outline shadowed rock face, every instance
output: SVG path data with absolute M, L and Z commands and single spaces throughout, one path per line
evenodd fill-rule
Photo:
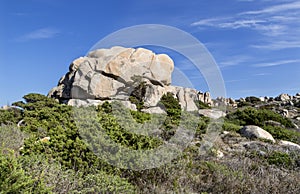
M 90 52 L 87 56 L 76 59 L 71 63 L 68 73 L 60 79 L 58 86 L 54 88 L 49 92 L 48 96 L 75 106 L 78 105 L 88 105 L 91 100 L 94 100 L 92 104 L 106 100 L 112 100 L 129 101 L 129 97 L 141 82 L 144 86 L 144 92 L 142 98 L 146 107 L 147 108 L 155 107 L 163 95 L 169 92 L 173 94 L 179 101 L 183 109 L 190 111 L 197 110 L 197 107 L 193 101 L 200 100 L 206 103 L 211 102 L 209 93 L 202 94 L 194 89 L 171 86 L 171 75 L 174 68 L 174 62 L 168 55 L 162 54 L 156 54 L 149 50 L 142 48 L 137 49 L 120 47 L 113 47 L 110 49 L 101 49 Z M 149 110 L 162 111 L 155 108 Z

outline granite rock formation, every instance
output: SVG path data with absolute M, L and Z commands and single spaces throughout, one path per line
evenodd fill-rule
M 167 54 L 156 54 L 149 50 L 142 48 L 126 48 L 117 46 L 107 49 L 100 49 L 90 52 L 87 56 L 76 59 L 72 62 L 69 68 L 69 72 L 60 79 L 58 85 L 49 92 L 48 96 L 57 99 L 62 102 L 75 106 L 95 105 L 103 103 L 105 101 L 116 100 L 121 101 L 127 107 L 134 110 L 136 109 L 135 105 L 130 103 L 130 96 L 141 89 L 140 96 L 144 103 L 144 112 L 159 113 L 164 112 L 157 105 L 163 95 L 171 92 L 180 102 L 182 109 L 189 111 L 196 111 L 198 108 L 195 102 L 200 101 L 211 105 L 211 98 L 209 92 L 203 93 L 194 89 L 175 86 L 171 86 L 171 75 L 174 68 L 174 62 Z

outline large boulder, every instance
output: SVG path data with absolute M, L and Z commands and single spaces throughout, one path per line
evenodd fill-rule
M 171 74 L 174 68 L 174 64 L 171 58 L 164 54 L 156 54 L 149 50 L 141 48 L 137 49 L 118 47 L 113 47 L 110 49 L 101 49 L 90 52 L 87 56 L 76 59 L 72 62 L 69 68 L 69 72 L 64 76 L 60 80 L 57 87 L 53 88 L 49 93 L 49 96 L 60 99 L 85 99 L 89 98 L 104 99 L 117 95 L 119 89 L 128 86 L 138 79 L 137 77 L 152 80 L 162 85 L 171 85 Z
M 253 125 L 247 125 L 249 126 L 245 126 L 242 128 L 240 130 L 241 135 L 248 138 L 255 138 L 269 140 L 275 143 L 275 140 L 271 134 L 263 129 L 257 126 Z
M 161 108 L 155 108 L 163 95 L 168 93 L 172 93 L 174 97 L 178 99 L 182 109 L 189 111 L 198 111 L 195 101 L 199 100 L 209 104 L 212 103 L 209 92 L 203 93 L 193 89 L 175 86 L 171 86 L 171 75 L 174 68 L 174 62 L 168 55 L 162 54 L 156 54 L 149 50 L 142 48 L 136 48 L 113 47 L 110 49 L 100 49 L 90 52 L 87 56 L 76 59 L 72 62 L 69 68 L 69 72 L 60 79 L 58 85 L 49 92 L 48 96 L 55 98 L 70 105 L 77 106 L 95 105 L 107 100 L 116 100 L 130 102 L 130 97 L 133 93 L 137 93 L 139 100 L 143 100 L 145 108 L 151 109 L 144 112 L 162 112 Z M 130 107 L 131 105 L 126 105 Z

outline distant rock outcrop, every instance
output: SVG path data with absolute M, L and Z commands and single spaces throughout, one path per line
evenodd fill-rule
M 140 97 L 144 103 L 144 111 L 153 113 L 157 112 L 161 113 L 163 111 L 156 106 L 163 95 L 171 92 L 180 102 L 182 109 L 189 111 L 195 111 L 199 109 L 194 101 L 201 101 L 209 104 L 212 102 L 209 92 L 203 93 L 194 89 L 175 86 L 171 86 L 171 75 L 174 68 L 174 62 L 168 55 L 162 54 L 156 54 L 149 50 L 143 48 L 133 49 L 135 48 L 113 47 L 110 49 L 101 49 L 90 52 L 87 56 L 78 58 L 72 62 L 69 68 L 69 72 L 60 79 L 58 85 L 49 92 L 48 96 L 57 99 L 62 102 L 75 106 L 95 105 L 103 103 L 106 100 L 115 100 L 122 101 L 124 105 L 132 109 L 136 109 L 135 105 L 130 103 L 130 96 L 135 93 L 139 93 Z

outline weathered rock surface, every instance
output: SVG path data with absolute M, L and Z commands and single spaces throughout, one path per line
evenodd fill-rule
M 300 150 L 300 145 L 297 144 L 289 141 L 281 140 L 279 141 L 279 145 L 290 147 L 296 148 Z
M 199 114 L 213 119 L 218 119 L 222 117 L 226 116 L 226 112 L 225 114 L 223 111 L 212 109 L 201 109 L 197 112 L 199 112 Z
M 129 98 L 131 94 L 139 90 L 145 107 L 144 111 L 152 113 L 162 113 L 163 109 L 157 107 L 158 103 L 163 95 L 168 93 L 172 93 L 174 97 L 178 99 L 183 110 L 190 111 L 197 111 L 198 108 L 194 102 L 199 100 L 210 105 L 212 101 L 209 92 L 203 93 L 194 89 L 175 86 L 171 86 L 171 75 L 174 68 L 174 62 L 170 57 L 164 54 L 156 54 L 149 50 L 141 48 L 136 49 L 120 47 L 113 47 L 110 49 L 101 49 L 90 52 L 87 56 L 78 58 L 72 62 L 69 68 L 69 72 L 60 79 L 58 85 L 49 92 L 48 96 L 59 100 L 73 106 L 83 106 L 100 104 L 106 100 L 116 100 L 123 101 L 123 104 L 129 108 L 136 109 L 130 102 Z M 142 88 L 140 87 L 142 83 Z
M 281 94 L 275 98 L 275 100 L 280 101 L 286 101 L 291 100 L 291 96 L 290 96 L 287 94 Z
M 212 101 L 214 106 L 216 107 L 223 106 L 228 106 L 236 108 L 237 107 L 237 103 L 234 99 L 230 98 L 220 97 L 218 97 Z M 242 99 L 240 99 L 244 101 L 246 100 Z
M 275 143 L 275 140 L 271 134 L 263 129 L 257 126 L 251 125 L 247 125 L 249 126 L 246 126 L 242 128 L 241 128 L 240 132 L 242 136 L 249 138 L 257 138 L 269 140 Z
M 84 106 L 89 106 L 93 105 L 95 106 L 102 105 L 105 101 L 100 100 L 86 99 L 87 100 L 81 99 L 71 99 L 68 101 L 68 105 L 73 106 L 79 107 L 81 106 L 86 107 Z M 136 105 L 131 103 L 130 101 L 120 101 L 122 104 L 123 105 L 127 108 L 128 108 L 132 110 L 137 110 L 136 107 Z M 112 102 L 111 100 L 107 100 L 107 102 Z

